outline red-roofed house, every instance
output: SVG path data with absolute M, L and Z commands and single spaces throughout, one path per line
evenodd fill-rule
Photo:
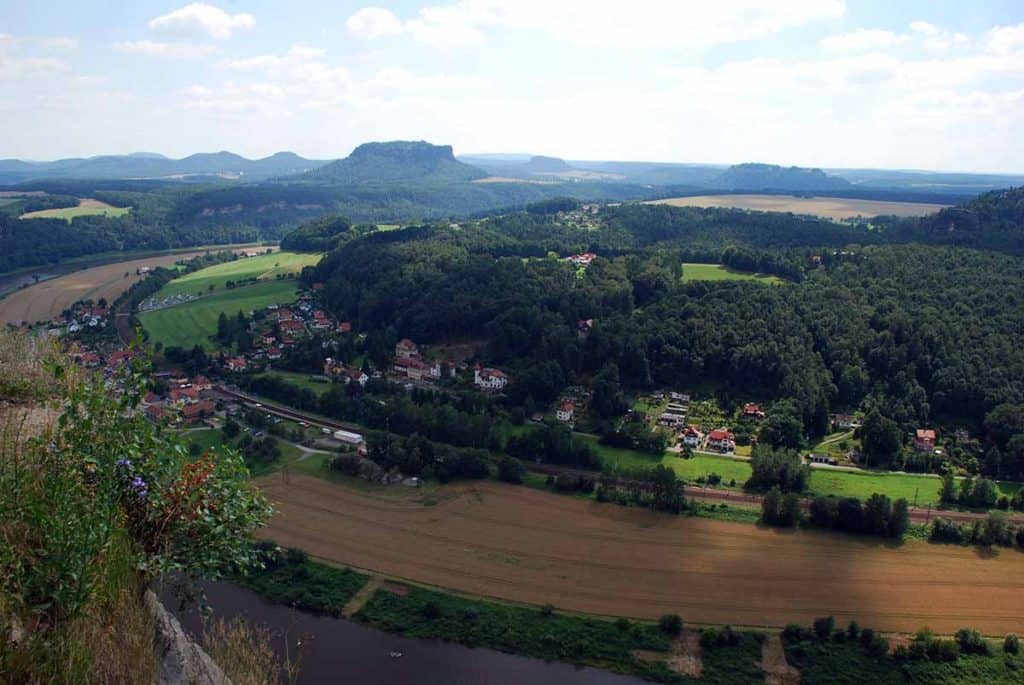
M 580 254 L 572 255 L 566 258 L 567 261 L 578 267 L 586 267 L 590 265 L 597 255 L 591 252 L 587 252 Z
M 188 388 L 174 389 L 169 392 L 170 401 L 174 404 L 180 404 L 193 403 L 199 401 L 199 390 L 194 387 L 189 387 Z
M 277 347 L 269 347 L 266 353 L 267 359 L 272 360 L 279 360 L 282 355 L 281 349 Z
M 693 448 L 699 446 L 700 442 L 703 437 L 701 431 L 694 426 L 688 426 L 682 433 L 683 442 L 685 446 Z
M 430 374 L 428 365 L 418 359 L 412 358 L 396 358 L 394 365 L 394 371 L 402 374 L 413 380 L 421 380 Z
M 567 400 L 562 402 L 556 411 L 556 417 L 559 421 L 568 422 L 572 422 L 574 415 L 574 406 L 573 402 Z
M 346 333 L 351 332 L 351 322 L 347 321 L 343 321 L 338 324 L 337 328 L 338 332 L 342 333 Z
M 109 355 L 107 362 L 107 366 L 110 368 L 115 368 L 126 362 L 130 361 L 133 358 L 134 354 L 131 350 L 117 350 Z
M 725 428 L 712 430 L 707 437 L 707 447 L 720 450 L 724 452 L 728 452 L 735 449 L 734 435 Z
M 744 417 L 759 419 L 764 418 L 765 414 L 761 409 L 759 405 L 755 403 L 746 403 L 743 407 L 742 413 Z
M 210 400 L 204 400 L 198 403 L 187 405 L 182 411 L 182 416 L 187 423 L 195 423 L 201 421 L 206 418 L 213 415 L 215 411 L 215 403 Z
M 414 359 L 419 357 L 419 352 L 418 347 L 414 342 L 407 338 L 401 340 L 396 344 L 395 355 L 398 359 Z
M 509 381 L 508 376 L 503 372 L 497 369 L 484 367 L 477 364 L 474 370 L 474 384 L 478 387 L 485 390 L 501 390 L 506 386 Z
M 370 377 L 366 373 L 359 369 L 351 368 L 344 373 L 348 379 L 348 382 L 353 382 L 358 383 L 361 387 L 365 387 Z
M 936 434 L 934 430 L 930 429 L 916 429 L 914 447 L 920 451 L 930 451 L 935 448 Z
M 304 325 L 299 321 L 292 319 L 284 320 L 279 323 L 280 330 L 282 331 L 282 336 L 285 334 L 299 334 L 304 333 L 305 329 Z
M 212 389 L 212 382 L 206 376 L 198 375 L 193 379 L 192 384 L 193 387 L 200 391 L 208 390 Z
M 243 357 L 232 357 L 226 360 L 226 366 L 229 371 L 238 372 L 245 371 L 247 367 L 247 360 Z
M 144 412 L 149 420 L 155 423 L 161 422 L 170 417 L 165 409 L 165 408 L 159 405 L 154 404 L 146 407 Z

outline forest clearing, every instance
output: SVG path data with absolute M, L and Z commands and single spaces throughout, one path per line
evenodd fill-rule
M 111 217 L 117 217 L 125 215 L 130 211 L 131 207 L 116 207 L 107 203 L 91 198 L 81 198 L 77 206 L 42 210 L 31 212 L 21 215 L 20 219 L 45 218 L 63 218 L 70 222 L 74 217 L 92 215 L 101 215 Z

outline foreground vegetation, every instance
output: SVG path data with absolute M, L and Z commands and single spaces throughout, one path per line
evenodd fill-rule
M 153 668 L 152 617 L 142 604 L 142 593 L 154 582 L 173 576 L 186 585 L 199 578 L 214 579 L 250 565 L 255 559 L 249 535 L 271 515 L 268 503 L 248 482 L 248 475 L 237 453 L 191 457 L 182 443 L 146 422 L 137 408 L 144 388 L 141 377 L 128 375 L 119 379 L 124 392 L 113 397 L 101 378 L 80 375 L 40 342 L 26 346 L 21 338 L 0 332 L 0 377 L 16 371 L 30 386 L 0 381 L 0 399 L 34 400 L 27 408 L 7 408 L 0 417 L 0 636 L 0 672 L 12 682 L 92 683 L 148 680 Z M 52 400 L 53 415 L 44 410 L 43 400 Z M 14 632 L 20 637 L 14 645 L 5 638 Z

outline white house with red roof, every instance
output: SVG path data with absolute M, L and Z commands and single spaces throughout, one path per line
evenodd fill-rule
M 229 371 L 238 372 L 245 371 L 247 367 L 247 360 L 243 357 L 232 357 L 227 359 L 225 363 L 226 367 Z
M 410 379 L 415 380 L 422 380 L 430 377 L 430 368 L 427 364 L 420 360 L 415 358 L 396 358 L 393 368 L 395 372 L 404 375 Z
M 683 443 L 685 446 L 693 448 L 698 447 L 704 436 L 700 430 L 694 426 L 688 426 L 681 432 Z
M 724 428 L 719 428 L 709 432 L 707 438 L 707 447 L 711 449 L 716 449 L 725 452 L 732 452 L 735 448 L 735 439 L 733 434 L 728 430 Z
M 936 434 L 934 430 L 930 429 L 916 429 L 915 436 L 914 446 L 917 451 L 930 451 L 934 450 L 936 442 Z
M 742 410 L 743 416 L 748 418 L 761 419 L 765 417 L 765 413 L 757 403 L 745 403 Z
M 504 389 L 509 381 L 508 377 L 502 370 L 486 367 L 481 367 L 478 363 L 474 370 L 474 384 L 481 389 L 486 390 L 498 391 Z
M 407 338 L 404 338 L 397 343 L 395 349 L 395 355 L 397 359 L 415 359 L 419 357 L 419 350 L 417 345 L 411 340 Z
M 566 422 L 571 422 L 574 417 L 574 402 L 567 400 L 561 402 L 559 406 L 556 410 L 556 417 L 559 421 Z

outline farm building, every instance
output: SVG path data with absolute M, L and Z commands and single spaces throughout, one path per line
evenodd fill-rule
M 333 438 L 347 444 L 356 445 L 362 445 L 364 439 L 362 435 L 353 432 L 342 430 L 336 430 L 332 434 Z

